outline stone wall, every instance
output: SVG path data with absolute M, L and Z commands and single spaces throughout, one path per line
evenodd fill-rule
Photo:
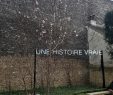
M 109 51 L 107 47 L 108 47 L 108 44 L 105 40 L 104 32 L 104 28 L 102 29 L 103 28 L 94 27 L 90 26 L 88 30 L 88 37 L 89 49 L 94 50 L 103 50 L 104 56 L 104 60 L 105 64 L 113 63 L 112 62 L 111 58 L 110 60 L 110 55 L 108 53 Z M 92 9 L 90 13 L 93 13 L 91 14 L 95 15 L 95 19 L 94 19 L 96 22 L 96 24 L 100 25 L 100 26 L 104 24 L 104 20 L 106 13 L 113 10 L 112 5 L 113 7 L 113 2 L 109 0 L 93 0 L 89 2 L 92 4 L 91 7 Z M 90 63 L 93 64 L 100 64 L 100 56 L 96 55 L 97 56 L 89 56 Z
M 43 58 L 38 58 L 37 56 L 37 87 L 42 86 L 46 86 L 47 84 L 47 79 L 49 79 L 50 83 L 51 86 L 55 86 L 56 87 L 60 86 L 75 85 L 83 85 L 87 84 L 89 80 L 88 75 L 89 77 L 89 70 L 87 69 L 88 67 L 88 62 L 87 60 L 73 59 L 53 58 L 55 59 Z M 6 90 L 11 89 L 19 89 L 17 90 L 28 88 L 32 88 L 33 84 L 33 56 L 29 55 L 31 56 L 10 56 L 0 57 L 0 88 L 1 90 L 6 89 Z M 48 65 L 49 67 L 49 71 L 48 70 Z M 47 72 L 51 72 L 49 73 Z
M 103 84 L 102 77 L 102 72 L 100 66 L 101 65 L 90 65 L 90 82 L 92 85 L 102 87 L 102 82 Z M 106 64 L 108 65 L 105 65 L 105 78 L 106 86 L 108 86 L 113 80 L 113 65 L 112 64 L 110 65 Z

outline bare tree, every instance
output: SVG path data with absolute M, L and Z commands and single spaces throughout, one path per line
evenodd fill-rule
M 86 24 L 87 14 L 87 10 L 88 0 L 47 0 L 49 1 L 41 0 L 33 0 L 33 6 L 34 7 L 30 8 L 26 5 L 28 4 L 27 1 L 23 2 L 23 4 L 19 6 L 15 0 L 13 0 L 14 8 L 14 13 L 12 13 L 15 18 L 14 19 L 12 24 L 7 23 L 9 24 L 6 25 L 10 28 L 10 31 L 17 31 L 17 33 L 18 35 L 15 35 L 11 37 L 15 43 L 15 46 L 13 47 L 18 47 L 19 49 L 14 49 L 15 52 L 24 53 L 29 53 L 29 51 L 31 51 L 35 48 L 39 49 L 42 48 L 48 48 L 50 52 L 50 54 L 47 61 L 46 60 L 47 69 L 46 67 L 47 73 L 46 75 L 47 79 L 47 95 L 49 95 L 51 83 L 51 71 L 52 57 L 53 59 L 52 52 L 53 50 L 62 48 L 63 49 L 68 48 L 72 48 L 72 49 L 76 46 L 77 48 L 82 47 L 86 44 L 86 34 L 88 33 L 84 32 L 84 25 Z M 23 81 L 26 89 L 26 86 L 24 78 L 23 77 Z M 68 76 L 70 81 L 69 70 L 67 73 Z M 11 42 L 9 43 L 12 43 L 12 39 Z M 16 36 L 16 38 L 12 38 L 15 37 Z M 71 43 L 73 44 L 68 44 Z M 81 14 L 82 12 L 82 16 Z

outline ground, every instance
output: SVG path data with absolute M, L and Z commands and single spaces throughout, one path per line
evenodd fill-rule
M 63 87 L 51 88 L 50 90 L 50 94 L 48 95 L 86 95 L 86 93 L 90 92 L 104 90 L 101 88 L 99 88 L 91 86 L 75 86 L 77 87 L 74 86 L 72 87 Z M 1 92 L 0 95 L 25 95 L 25 92 L 23 91 L 13 91 L 9 93 L 8 91 L 6 92 Z M 40 95 L 45 95 L 45 91 L 41 88 L 39 88 L 38 90 L 37 88 L 37 93 L 40 93 Z

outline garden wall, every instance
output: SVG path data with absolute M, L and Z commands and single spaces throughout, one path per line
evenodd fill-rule
M 88 60 L 72 59 L 58 58 L 52 58 L 52 59 L 41 57 L 37 57 L 37 87 L 42 86 L 47 86 L 47 81 L 49 81 L 49 84 L 52 86 L 58 87 L 59 86 L 76 85 L 86 85 L 89 81 L 89 70 L 87 69 L 89 65 L 88 62 Z M 33 86 L 33 67 L 34 57 L 30 55 L 28 56 L 5 56 L 0 57 L 0 89 L 2 90 L 19 89 L 17 90 L 24 89 L 31 89 Z
M 101 65 L 92 65 L 94 64 L 90 65 L 90 83 L 93 85 L 97 86 L 102 87 L 102 81 L 103 83 L 102 78 L 102 72 L 100 66 Z M 105 64 L 105 78 L 106 86 L 108 86 L 109 85 L 112 80 L 113 82 L 113 64 Z

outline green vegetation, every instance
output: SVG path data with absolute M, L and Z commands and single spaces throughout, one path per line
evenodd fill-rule
M 104 90 L 102 89 L 89 86 L 80 86 L 78 87 L 63 87 L 51 88 L 50 91 L 50 95 L 86 95 L 86 93 L 90 92 Z M 0 95 L 26 95 L 25 92 L 26 91 L 21 91 L 23 90 L 19 91 L 10 91 L 12 92 L 5 91 L 4 93 L 4 91 L 0 93 Z M 45 95 L 46 91 L 46 90 L 43 89 L 45 88 L 41 89 L 43 88 L 38 88 L 37 91 L 37 93 L 40 93 L 41 95 Z M 29 90 L 26 92 L 30 93 L 33 91 Z
M 109 55 L 110 53 L 112 60 L 113 58 L 113 46 L 112 48 L 113 42 L 113 11 L 111 11 L 107 13 L 105 17 L 105 22 L 104 20 L 105 24 L 105 39 L 109 45 L 107 48 L 109 49 Z

